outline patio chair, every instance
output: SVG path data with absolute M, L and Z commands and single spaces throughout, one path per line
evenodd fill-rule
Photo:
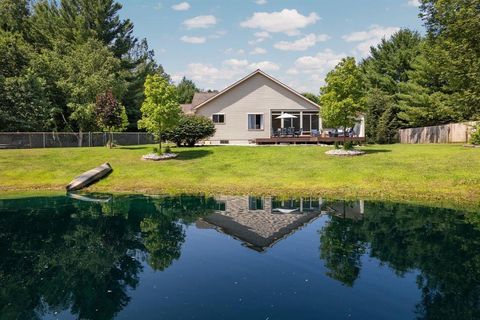
M 311 136 L 315 137 L 319 137 L 320 135 L 320 134 L 319 130 L 315 129 L 312 129 L 310 135 L 311 133 Z
M 296 137 L 298 137 L 302 135 L 303 135 L 303 128 L 299 128 L 301 129 L 295 131 L 295 133 L 294 133 Z
M 287 128 L 281 128 L 280 133 L 281 136 L 286 136 L 287 134 Z
M 281 131 L 280 128 L 279 128 L 275 130 L 272 128 L 272 132 L 271 133 L 272 137 L 279 137 L 281 135 Z
M 295 128 L 291 127 L 287 128 L 287 135 L 290 136 L 294 137 L 295 135 Z

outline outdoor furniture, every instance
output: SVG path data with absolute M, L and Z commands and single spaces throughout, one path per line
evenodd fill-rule
M 303 128 L 299 128 L 301 129 L 295 131 L 295 136 L 298 137 L 302 135 L 303 133 Z
M 313 129 L 312 128 L 310 135 L 311 133 L 311 136 L 315 137 L 319 137 L 320 135 L 320 134 L 319 130 Z
M 295 128 L 291 127 L 287 128 L 287 135 L 290 136 L 294 137 L 295 135 Z
M 272 127 L 272 137 L 280 137 L 281 135 L 281 129 L 279 128 L 276 130 L 275 131 Z

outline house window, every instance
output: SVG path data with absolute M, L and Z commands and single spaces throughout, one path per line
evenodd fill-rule
M 249 210 L 263 210 L 264 208 L 264 199 L 261 197 L 255 197 L 249 196 Z
M 213 114 L 212 117 L 212 121 L 216 124 L 224 124 L 225 122 L 225 115 L 223 114 Z
M 263 130 L 264 128 L 263 114 L 248 114 L 248 129 L 251 130 Z

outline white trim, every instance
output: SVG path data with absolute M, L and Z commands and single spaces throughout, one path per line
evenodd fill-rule
M 263 112 L 259 112 L 257 113 L 247 113 L 247 130 L 250 131 L 265 131 L 265 116 Z M 253 129 L 249 128 L 249 116 L 251 115 L 260 115 L 262 116 L 261 127 L 260 129 L 255 129 L 254 127 Z
M 281 86 L 294 94 L 312 105 L 319 109 L 320 109 L 320 106 L 302 95 L 298 92 L 269 75 L 259 69 L 255 70 L 255 71 L 243 78 L 229 86 L 224 89 L 214 96 L 210 98 L 193 108 L 193 110 L 196 110 L 222 95 L 228 91 L 257 74 L 260 74 Z
M 225 113 L 214 113 L 211 115 L 211 119 L 213 123 L 217 125 L 218 124 L 225 124 L 226 122 L 226 117 Z M 223 122 L 214 122 L 213 120 L 213 116 L 216 115 L 223 115 L 224 117 Z

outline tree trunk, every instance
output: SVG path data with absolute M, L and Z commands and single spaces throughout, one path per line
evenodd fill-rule
M 161 130 L 159 133 L 159 150 L 158 152 L 161 156 L 162 152 L 162 139 Z

